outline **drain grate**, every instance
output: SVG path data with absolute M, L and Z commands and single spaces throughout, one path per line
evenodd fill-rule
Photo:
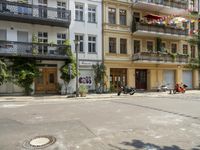
M 31 139 L 32 140 L 27 140 L 23 143 L 23 147 L 25 148 L 32 149 L 40 149 L 45 148 L 55 143 L 56 142 L 56 138 L 52 136 L 46 135 L 42 136 L 37 136 Z

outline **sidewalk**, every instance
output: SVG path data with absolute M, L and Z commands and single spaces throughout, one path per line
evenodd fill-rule
M 69 98 L 69 95 L 43 95 L 25 96 L 0 96 L 0 102 L 21 102 L 38 101 L 73 101 L 90 100 L 102 100 L 115 98 L 130 97 L 142 97 L 146 96 L 151 97 L 169 97 L 175 95 L 173 94 L 169 94 L 169 91 L 165 92 L 137 92 L 133 95 L 128 95 L 130 94 L 125 95 L 123 94 L 119 96 L 117 96 L 117 93 L 101 94 L 87 94 L 87 96 L 85 97 L 73 97 Z M 200 97 L 200 91 L 198 90 L 192 90 L 190 91 L 186 91 L 185 95 L 186 94 L 192 94 L 199 95 Z

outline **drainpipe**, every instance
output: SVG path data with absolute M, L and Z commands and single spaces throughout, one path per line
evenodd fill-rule
M 103 1 L 105 0 L 102 0 L 101 4 L 103 5 L 101 5 L 102 9 L 101 8 L 102 12 L 101 14 L 102 14 L 101 20 L 102 18 L 101 22 L 102 20 L 102 61 L 103 67 L 105 65 L 104 60 L 104 14 L 107 12 L 104 12 L 103 8 L 104 10 L 104 2 Z M 103 77 L 103 93 L 105 89 L 104 88 L 104 83 L 105 79 Z M 109 76 L 108 79 L 109 81 Z

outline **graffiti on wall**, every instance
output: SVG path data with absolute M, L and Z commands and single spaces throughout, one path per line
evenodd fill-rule
M 90 76 L 87 76 L 83 77 L 79 77 L 79 83 L 82 84 L 91 85 L 92 83 L 92 78 Z

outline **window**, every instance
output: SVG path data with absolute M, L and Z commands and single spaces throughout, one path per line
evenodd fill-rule
M 47 18 L 47 0 L 38 0 L 39 10 L 39 17 L 43 18 Z
M 140 13 L 136 12 L 134 12 L 133 15 L 135 19 L 136 22 L 140 22 Z
M 134 53 L 139 53 L 140 51 L 140 40 L 134 40 Z
M 161 49 L 163 52 L 166 51 L 166 42 L 162 42 L 161 45 Z
M 88 36 L 88 52 L 91 53 L 96 53 L 96 36 Z
M 6 40 L 7 38 L 6 34 L 7 34 L 6 30 L 4 30 L 0 29 L 0 40 Z
M 48 33 L 46 32 L 38 32 L 38 42 L 41 43 L 48 43 Z M 46 45 L 42 46 L 44 45 L 40 45 L 38 49 L 39 53 L 46 54 L 48 51 L 48 46 Z
M 187 56 L 188 52 L 188 45 L 184 44 L 183 47 L 183 54 L 186 54 Z
M 79 49 L 77 50 L 80 52 L 84 52 L 84 35 L 75 35 L 75 40 L 80 41 L 79 47 L 77 47 L 78 45 L 75 46 L 75 50 Z
M 190 30 L 193 31 L 195 30 L 195 24 L 196 23 L 192 22 L 190 24 Z
M 75 20 L 78 21 L 83 21 L 83 15 L 84 9 L 83 4 L 75 4 Z
M 57 33 L 57 44 L 59 45 L 63 45 L 66 40 L 66 34 L 61 33 Z
M 88 22 L 92 23 L 96 23 L 96 7 L 94 6 L 88 6 Z
M 171 52 L 173 53 L 177 53 L 177 44 L 173 43 L 172 45 L 171 43 Z
M 188 23 L 187 22 L 183 22 L 182 25 L 184 29 L 187 29 Z
M 127 39 L 120 39 L 120 53 L 123 54 L 127 54 Z
M 147 51 L 153 51 L 153 41 L 147 41 Z
M 109 38 L 109 53 L 116 53 L 116 38 Z
M 191 45 L 191 58 L 195 58 L 195 49 L 196 49 L 194 45 Z
M 120 25 L 126 25 L 126 10 L 120 10 Z
M 65 19 L 66 17 L 66 3 L 64 2 L 57 2 L 57 16 L 58 18 Z
M 114 8 L 109 8 L 109 16 L 108 14 L 109 18 L 109 23 L 114 24 L 116 24 L 116 9 Z

